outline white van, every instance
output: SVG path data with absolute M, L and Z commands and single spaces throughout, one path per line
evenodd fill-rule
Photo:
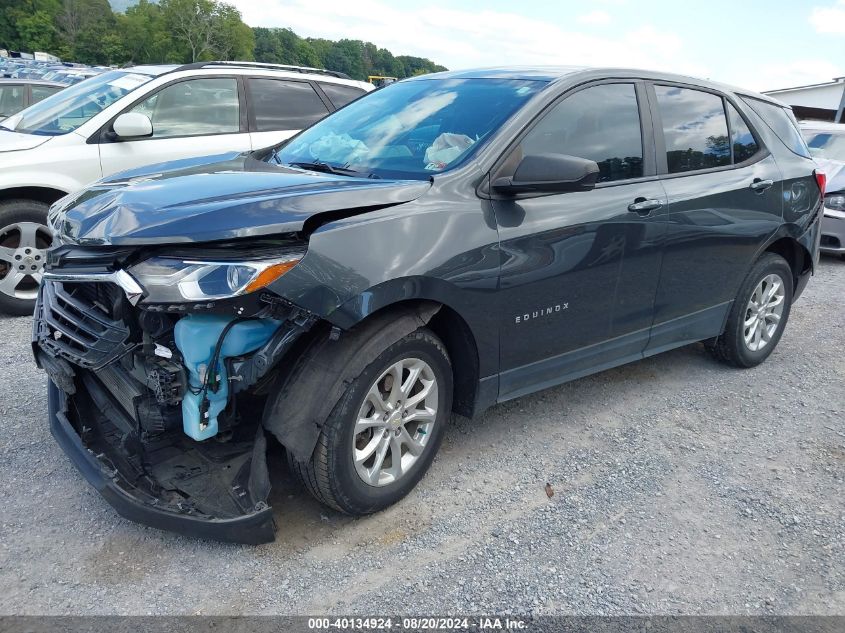
M 368 83 L 352 80 L 342 73 L 310 68 L 241 62 L 202 62 L 180 66 L 141 66 L 105 72 L 66 89 L 0 122 L 0 312 L 22 315 L 32 313 L 46 250 L 52 240 L 45 222 L 50 204 L 98 179 L 120 171 L 154 163 L 234 151 L 248 151 L 276 144 L 374 88 Z

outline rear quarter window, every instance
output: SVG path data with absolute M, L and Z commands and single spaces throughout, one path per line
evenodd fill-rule
M 352 101 L 364 95 L 365 91 L 361 89 L 340 84 L 326 83 L 319 83 L 320 87 L 336 108 L 342 107 Z
M 794 153 L 802 157 L 811 158 L 810 152 L 802 136 L 799 131 L 798 126 L 791 111 L 783 107 L 751 97 L 741 96 L 742 100 L 754 110 L 786 146 Z

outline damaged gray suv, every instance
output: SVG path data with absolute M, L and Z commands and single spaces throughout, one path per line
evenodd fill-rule
M 472 417 L 495 403 L 701 340 L 719 360 L 738 367 L 756 366 L 771 354 L 817 262 L 824 176 L 816 171 L 788 108 L 766 97 L 691 78 L 638 71 L 563 69 L 482 70 L 435 74 L 395 83 L 363 97 L 275 148 L 180 161 L 122 173 L 57 202 L 49 214 L 54 237 L 35 311 L 32 347 L 48 377 L 51 432 L 84 475 L 122 515 L 143 523 L 192 535 L 249 543 L 272 541 L 276 521 L 269 506 L 268 442 L 282 444 L 292 470 L 317 499 L 338 511 L 360 515 L 380 510 L 406 496 L 430 467 L 452 411 Z

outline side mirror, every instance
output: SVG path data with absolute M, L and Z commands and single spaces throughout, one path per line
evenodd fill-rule
M 122 114 L 115 119 L 113 126 L 115 137 L 122 140 L 131 140 L 150 137 L 153 135 L 153 128 L 152 123 L 149 117 L 141 113 L 132 112 Z
M 492 185 L 493 189 L 501 193 L 512 194 L 531 192 L 542 192 L 551 193 L 581 191 L 593 189 L 599 177 L 599 167 L 595 161 L 568 155 L 545 153 L 547 154 L 527 155 L 521 160 L 512 177 L 497 178 Z

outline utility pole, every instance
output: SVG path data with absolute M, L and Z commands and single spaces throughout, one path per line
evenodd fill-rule
M 837 81 L 843 86 L 842 93 L 837 111 L 835 117 L 834 122 L 838 123 L 842 122 L 843 111 L 845 110 L 845 78 L 841 77 L 834 79 Z

